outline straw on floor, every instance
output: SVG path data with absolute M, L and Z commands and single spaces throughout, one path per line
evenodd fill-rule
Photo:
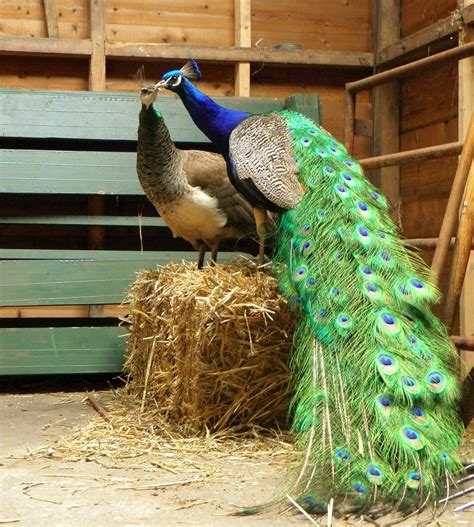
M 147 270 L 139 273 L 129 292 L 127 300 L 130 304 L 128 351 L 125 371 L 129 376 L 128 388 L 131 395 L 141 400 L 141 409 L 148 414 L 153 411 L 182 434 L 190 434 L 220 431 L 231 427 L 239 431 L 255 425 L 270 427 L 286 421 L 288 411 L 289 381 L 288 358 L 295 319 L 288 310 L 282 297 L 278 294 L 275 280 L 266 272 L 258 271 L 252 262 L 240 261 L 205 268 L 199 272 L 192 263 L 170 264 L 158 270 Z

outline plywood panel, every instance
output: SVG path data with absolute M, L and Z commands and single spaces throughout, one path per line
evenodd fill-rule
M 265 0 L 253 0 L 252 5 L 252 42 L 262 39 L 261 46 L 270 46 L 287 42 L 294 42 L 307 49 L 323 49 L 365 51 L 371 51 L 371 2 L 367 0 L 360 0 L 356 2 L 350 2 L 345 0 L 325 1 L 316 2 L 309 0 L 294 2 L 287 0 L 281 0 L 269 2 Z
M 457 0 L 401 0 L 401 38 L 405 37 L 430 25 L 441 19 L 450 15 L 457 7 Z
M 452 62 L 438 65 L 437 67 L 423 70 L 417 75 L 401 81 L 401 133 L 427 126 L 457 117 L 457 62 Z
M 255 70 L 252 77 L 251 90 L 251 96 L 262 97 L 267 94 L 273 97 L 283 97 L 295 93 L 310 93 L 318 95 L 321 99 L 322 113 L 322 125 L 339 140 L 343 141 L 344 118 L 345 100 L 343 87 L 345 83 L 355 79 L 354 74 L 349 74 L 332 69 L 302 70 L 294 68 L 280 68 L 264 67 L 261 71 Z M 363 92 L 357 95 L 357 119 L 371 119 L 371 112 L 370 93 Z M 356 136 L 355 156 L 360 158 L 369 156 L 370 150 L 371 138 Z

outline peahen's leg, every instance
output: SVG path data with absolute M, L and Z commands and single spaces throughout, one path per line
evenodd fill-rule
M 205 255 L 206 251 L 206 244 L 202 241 L 200 241 L 196 243 L 195 247 L 198 251 L 198 257 L 197 266 L 198 270 L 202 269 L 204 262 Z
M 215 243 L 211 244 L 211 257 L 210 264 L 211 266 L 216 264 L 217 262 L 217 257 L 219 246 L 219 242 L 213 242 Z
M 258 264 L 263 266 L 264 262 L 264 258 L 265 242 L 266 232 L 267 210 L 255 207 L 254 206 L 253 211 L 255 219 L 257 232 L 259 239 L 259 243 Z

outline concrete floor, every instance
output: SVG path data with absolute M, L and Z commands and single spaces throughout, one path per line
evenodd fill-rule
M 89 420 L 95 411 L 80 402 L 85 393 L 42 393 L 32 394 L 0 395 L 0 524 L 17 524 L 22 527 L 91 526 L 174 526 L 185 525 L 244 527 L 311 525 L 310 521 L 299 514 L 276 514 L 248 517 L 233 517 L 226 515 L 233 510 L 229 504 L 245 504 L 260 503 L 270 496 L 282 476 L 282 466 L 278 464 L 243 463 L 233 456 L 215 457 L 213 476 L 208 477 L 195 470 L 187 474 L 175 474 L 158 469 L 151 471 L 131 465 L 127 468 L 111 468 L 92 462 L 71 462 L 26 455 L 54 442 L 58 438 L 70 434 L 73 427 Z M 456 514 L 452 512 L 453 507 L 474 499 L 472 494 L 448 506 L 438 525 L 457 525 L 474 526 L 474 509 Z M 417 521 L 409 521 L 401 525 L 417 525 Z M 474 448 L 474 439 L 471 440 L 471 455 Z M 171 484 L 158 488 L 152 485 Z

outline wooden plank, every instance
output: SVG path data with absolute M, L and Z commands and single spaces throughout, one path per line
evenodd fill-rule
M 96 216 L 74 215 L 56 215 L 52 216 L 0 216 L 0 224 L 14 224 L 37 225 L 72 225 L 89 226 L 94 225 L 116 227 L 137 227 L 141 226 L 142 228 L 151 227 L 166 227 L 166 224 L 162 218 L 157 217 L 121 216 Z
M 90 60 L 89 83 L 89 90 L 94 91 L 105 91 L 106 87 L 105 80 L 106 73 L 105 50 L 105 11 L 104 0 L 90 0 L 90 23 L 91 33 L 90 37 L 92 42 L 92 52 Z
M 397 152 L 400 150 L 399 136 L 400 103 L 399 94 L 399 82 L 394 82 L 376 87 L 373 91 L 373 116 L 374 152 L 375 156 Z M 399 39 L 400 33 L 400 5 L 399 0 L 388 0 L 377 5 L 375 13 L 376 17 L 376 33 L 374 38 L 377 50 L 386 46 Z M 372 175 L 372 180 L 384 193 L 395 210 L 394 216 L 396 219 L 396 211 L 399 205 L 400 195 L 400 169 L 397 165 L 381 169 Z
M 120 372 L 122 368 L 124 352 L 126 328 L 113 327 L 64 327 L 42 328 L 0 328 L 0 375 L 76 373 Z
M 89 39 L 71 39 L 59 38 L 54 40 L 40 37 L 6 36 L 3 35 L 0 39 L 0 55 L 33 56 L 64 57 L 62 56 L 83 58 L 91 56 L 92 52 L 92 41 Z
M 251 5 L 250 0 L 234 0 L 235 20 L 235 45 L 239 47 L 251 47 Z M 240 62 L 235 65 L 235 81 L 234 94 L 238 97 L 250 97 L 250 62 Z
M 121 43 L 106 43 L 106 55 L 115 58 L 135 58 L 143 60 L 170 59 L 186 60 L 190 55 L 198 61 L 239 62 L 257 62 L 305 65 L 309 66 L 320 65 L 354 68 L 369 67 L 373 66 L 373 53 L 361 52 L 322 50 L 310 50 L 280 51 L 269 48 L 253 48 L 209 46 L 189 46 L 161 44 Z
M 127 305 L 115 304 L 110 304 L 100 305 L 100 309 L 93 317 L 90 312 L 90 305 L 77 305 L 43 306 L 4 306 L 0 307 L 0 319 L 13 318 L 29 319 L 34 318 L 117 318 L 126 316 L 129 312 Z
M 55 0 L 43 0 L 44 4 L 45 14 L 47 29 L 47 33 L 49 38 L 58 38 L 59 35 L 58 30 L 58 26 L 57 21 Z
M 140 105 L 136 94 L 128 94 L 80 92 L 46 92 L 23 90 L 0 90 L 0 137 L 47 138 L 100 140 L 136 140 Z M 169 127 L 173 141 L 192 143 L 209 143 L 208 139 L 195 126 L 183 104 L 174 96 L 160 95 L 156 103 Z M 284 99 L 258 98 L 237 99 L 230 97 L 214 97 L 218 103 L 229 108 L 259 113 L 282 109 L 284 105 Z
M 73 194 L 143 195 L 143 191 L 138 181 L 136 173 L 136 154 L 125 152 L 91 152 L 69 151 L 29 150 L 0 150 L 0 193 Z

